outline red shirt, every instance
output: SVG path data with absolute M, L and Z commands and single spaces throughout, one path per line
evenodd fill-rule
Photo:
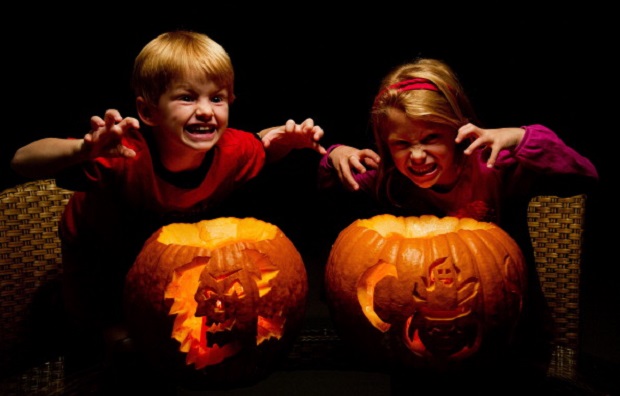
M 76 192 L 67 205 L 59 227 L 63 245 L 63 264 L 66 277 L 73 283 L 72 289 L 82 289 L 75 298 L 89 300 L 84 294 L 92 294 L 95 300 L 101 298 L 112 300 L 112 290 L 116 291 L 116 298 L 120 298 L 125 275 L 147 238 L 161 226 L 174 222 L 191 222 L 219 216 L 216 211 L 222 202 L 241 186 L 256 176 L 264 166 L 266 156 L 262 143 L 255 134 L 228 128 L 213 149 L 208 152 L 202 166 L 196 171 L 174 174 L 163 169 L 147 140 L 140 132 L 127 133 L 122 143 L 136 151 L 135 158 L 99 158 L 81 165 L 57 177 L 58 185 Z M 100 302 L 104 305 L 115 305 Z

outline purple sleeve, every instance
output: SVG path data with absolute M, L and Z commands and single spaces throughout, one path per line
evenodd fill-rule
M 331 188 L 338 185 L 342 186 L 342 185 L 335 171 L 335 169 L 329 161 L 329 156 L 330 152 L 341 144 L 334 144 L 327 149 L 327 153 L 323 155 L 319 163 L 318 176 L 318 187 L 321 189 Z M 355 179 L 359 185 L 361 190 L 370 193 L 374 190 L 374 186 L 376 175 L 376 170 L 372 169 L 362 174 L 358 173 L 353 174 Z
M 505 150 L 500 155 L 496 164 L 499 168 L 516 164 L 545 176 L 562 175 L 575 175 L 598 181 L 598 173 L 591 161 L 564 143 L 553 131 L 542 125 L 531 125 L 524 128 L 525 134 L 520 144 L 512 151 Z

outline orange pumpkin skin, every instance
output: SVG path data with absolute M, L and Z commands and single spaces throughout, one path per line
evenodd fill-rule
M 151 365 L 163 374 L 189 387 L 204 388 L 222 388 L 252 383 L 269 374 L 277 362 L 290 348 L 301 327 L 306 305 L 308 283 L 306 271 L 301 256 L 293 244 L 277 226 L 255 219 L 221 218 L 192 224 L 176 223 L 160 228 L 146 242 L 126 277 L 125 292 L 125 309 L 127 323 L 137 346 Z
M 355 352 L 380 366 L 393 364 L 432 369 L 459 369 L 464 362 L 485 364 L 500 356 L 510 343 L 521 317 L 526 285 L 526 269 L 522 252 L 514 240 L 498 226 L 465 218 L 425 216 L 417 217 L 398 217 L 390 215 L 380 215 L 367 219 L 357 220 L 341 231 L 332 247 L 326 268 L 325 280 L 327 301 L 335 324 L 341 336 Z

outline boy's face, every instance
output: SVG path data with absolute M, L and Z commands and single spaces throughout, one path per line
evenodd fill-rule
M 456 131 L 448 126 L 421 120 L 411 120 L 401 110 L 389 109 L 389 121 L 387 127 L 386 142 L 396 168 L 404 175 L 421 188 L 429 188 L 435 186 L 450 186 L 458 176 L 458 168 L 455 162 L 456 144 L 454 140 L 456 136 Z
M 229 94 L 226 89 L 222 89 L 208 79 L 192 76 L 174 80 L 166 91 L 161 96 L 151 118 L 160 150 L 183 157 L 198 152 L 205 153 L 213 148 L 228 126 L 229 110 Z

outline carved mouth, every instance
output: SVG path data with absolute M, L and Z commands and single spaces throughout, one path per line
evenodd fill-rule
M 234 319 L 230 319 L 224 322 L 210 323 L 206 329 L 206 340 L 207 346 L 211 347 L 215 345 L 222 346 L 231 343 L 237 339 L 238 337 L 233 329 L 234 328 L 235 320 Z

